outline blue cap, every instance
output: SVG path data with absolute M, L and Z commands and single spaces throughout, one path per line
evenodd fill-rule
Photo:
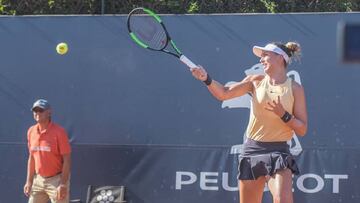
M 31 108 L 32 112 L 35 108 L 40 108 L 45 110 L 50 109 L 50 105 L 48 101 L 44 99 L 40 99 L 36 101 L 33 105 L 32 110 Z

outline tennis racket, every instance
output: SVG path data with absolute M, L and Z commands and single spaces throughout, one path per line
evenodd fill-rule
M 189 59 L 184 55 L 181 52 L 177 47 L 174 42 L 171 38 L 164 24 L 159 16 L 152 11 L 145 8 L 140 7 L 132 10 L 129 14 L 127 20 L 127 25 L 130 36 L 133 41 L 138 45 L 143 48 L 155 51 L 160 51 L 169 54 L 178 58 L 190 68 L 196 68 L 197 66 Z

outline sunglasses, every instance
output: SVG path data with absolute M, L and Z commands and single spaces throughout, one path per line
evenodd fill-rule
M 42 113 L 46 110 L 39 108 L 35 108 L 33 111 L 33 112 L 38 113 Z

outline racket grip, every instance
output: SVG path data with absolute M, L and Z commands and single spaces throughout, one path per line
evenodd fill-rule
M 180 60 L 190 68 L 195 68 L 198 66 L 196 65 L 189 59 L 184 55 L 181 55 L 180 58 Z

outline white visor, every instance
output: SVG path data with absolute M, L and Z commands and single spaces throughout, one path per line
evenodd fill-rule
M 289 63 L 290 59 L 286 52 L 282 50 L 282 49 L 277 46 L 273 44 L 268 44 L 264 47 L 256 46 L 253 47 L 253 52 L 256 56 L 261 57 L 263 51 L 269 51 L 282 55 L 286 62 L 287 63 Z

